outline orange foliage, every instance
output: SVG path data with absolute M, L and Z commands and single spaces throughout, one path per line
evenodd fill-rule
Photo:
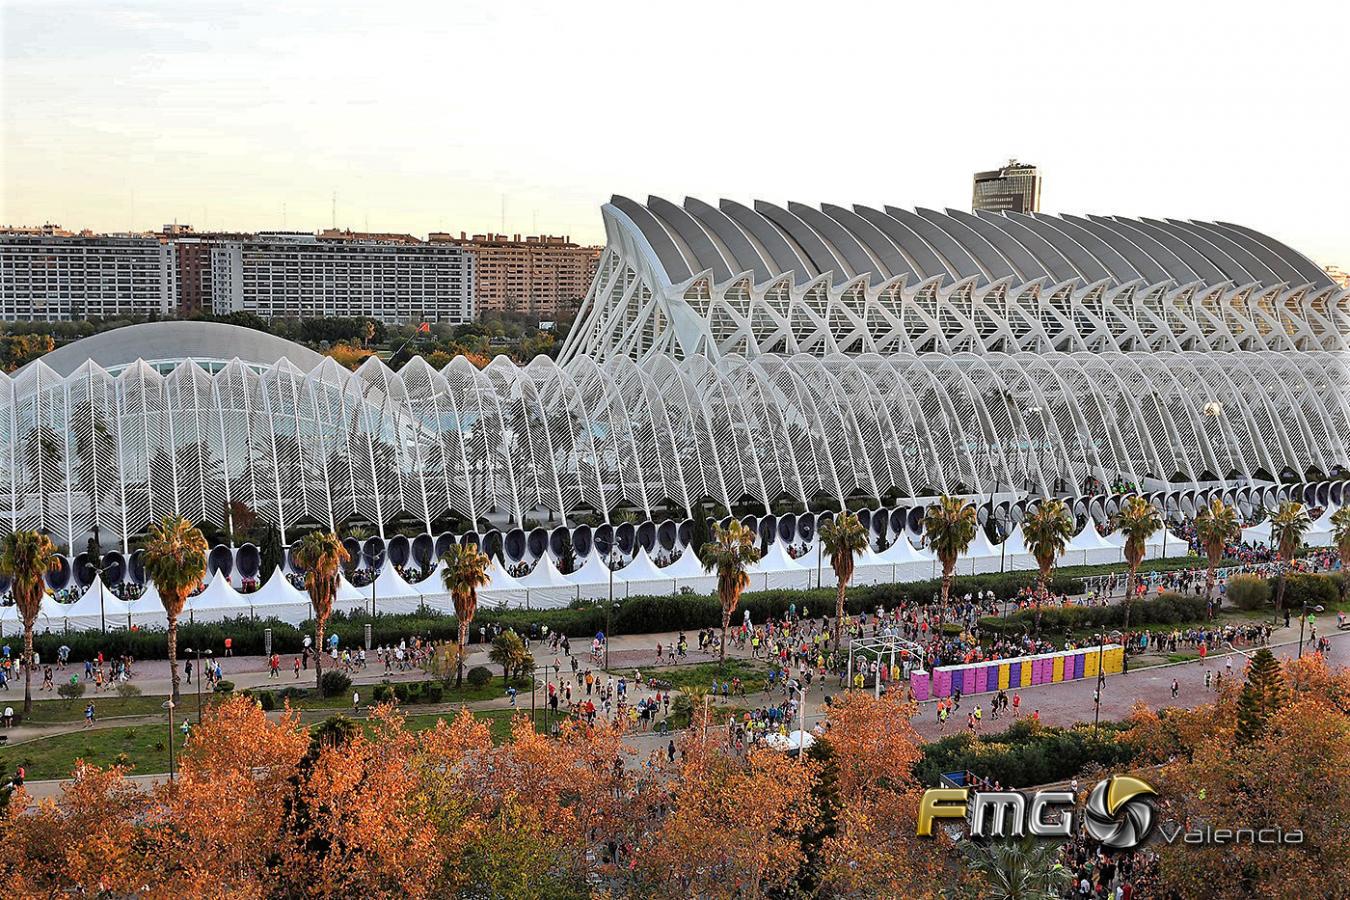
M 371 351 L 342 342 L 332 344 L 325 354 L 344 367 L 354 371 L 368 358 L 373 355 Z

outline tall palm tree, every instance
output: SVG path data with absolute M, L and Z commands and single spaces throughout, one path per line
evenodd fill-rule
M 855 569 L 855 557 L 863 552 L 869 546 L 869 537 L 856 514 L 847 511 L 821 526 L 819 538 L 830 557 L 830 563 L 837 580 L 837 597 L 834 642 L 836 649 L 842 648 L 842 623 L 845 613 L 846 589 Z
M 146 573 L 157 589 L 168 620 L 167 652 L 171 670 L 172 688 L 171 699 L 176 702 L 179 697 L 180 678 L 176 661 L 178 619 L 192 590 L 200 583 L 205 573 L 208 549 L 207 543 L 201 531 L 182 517 L 170 516 L 150 526 L 150 536 L 145 548 L 144 565 Z
M 316 686 L 322 696 L 322 663 L 326 625 L 331 613 L 337 590 L 341 568 L 350 560 L 350 555 L 336 534 L 332 532 L 316 531 L 308 534 L 301 540 L 296 556 L 297 562 L 306 570 L 305 584 L 310 596 L 315 616 L 317 651 L 315 661 Z
M 1216 497 L 1198 511 L 1195 521 L 1195 526 L 1198 540 L 1208 559 L 1206 582 L 1206 597 L 1212 599 L 1217 568 L 1229 543 L 1239 539 L 1241 531 L 1236 508 Z
M 1126 589 L 1124 600 L 1123 632 L 1128 633 L 1130 616 L 1138 569 L 1146 554 L 1146 542 L 1163 527 L 1162 517 L 1152 503 L 1137 495 L 1125 499 L 1115 518 L 1116 529 L 1125 537 L 1124 556 L 1128 566 Z
M 1342 564 L 1341 586 L 1342 600 L 1346 598 L 1347 590 L 1350 586 L 1350 505 L 1342 507 L 1331 515 L 1330 522 L 1333 527 L 1332 538 L 1333 545 L 1337 548 Z
M 722 609 L 720 661 L 725 662 L 726 632 L 741 595 L 749 584 L 748 567 L 760 558 L 754 533 L 740 522 L 734 520 L 725 528 L 716 524 L 712 531 L 712 539 L 703 545 L 699 554 L 705 568 L 716 572 L 717 590 Z
M 940 636 L 957 562 L 960 556 L 968 550 L 976 535 L 978 520 L 975 506 L 960 498 L 942 495 L 937 502 L 926 509 L 923 521 L 923 528 L 928 543 L 942 565 L 941 589 L 937 636 Z
M 56 549 L 48 536 L 36 531 L 20 531 L 6 534 L 0 547 L 0 572 L 12 579 L 11 592 L 24 626 L 24 642 L 23 663 L 25 683 L 24 713 L 31 713 L 31 686 L 33 647 L 33 630 L 45 592 L 44 575 L 56 565 L 58 557 Z
M 1035 630 L 1039 634 L 1042 612 L 1042 604 L 1048 593 L 1048 583 L 1054 566 L 1072 537 L 1074 520 L 1065 503 L 1056 498 L 1042 500 L 1021 525 L 1025 543 L 1036 561 L 1039 569 L 1035 602 Z
M 961 842 L 967 870 L 981 882 L 978 896 L 990 900 L 1054 900 L 1063 896 L 1072 883 L 1072 874 L 1059 859 L 1061 845 L 1028 837 L 1019 841 Z
M 1282 564 L 1275 600 L 1275 616 L 1277 621 L 1283 606 L 1283 601 L 1287 578 L 1287 566 L 1294 558 L 1303 541 L 1303 537 L 1311 526 L 1311 520 L 1306 509 L 1302 503 L 1287 500 L 1281 503 L 1270 519 L 1270 538 L 1276 549 L 1277 557 Z
M 450 593 L 458 624 L 458 643 L 459 647 L 456 684 L 462 686 L 464 663 L 470 625 L 476 613 L 478 589 L 489 584 L 490 578 L 488 571 L 491 560 L 473 544 L 465 545 L 453 544 L 441 558 L 446 567 L 442 574 L 443 587 Z

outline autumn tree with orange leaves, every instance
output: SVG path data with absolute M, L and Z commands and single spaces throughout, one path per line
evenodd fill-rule
M 1350 676 L 1345 669 L 1330 670 L 1319 655 L 1283 663 L 1281 673 L 1291 701 L 1268 717 L 1258 738 L 1236 741 L 1238 684 L 1229 685 L 1217 702 L 1192 711 L 1164 710 L 1161 715 L 1139 707 L 1130 716 L 1134 727 L 1119 738 L 1137 742 L 1145 756 L 1164 763 L 1146 778 L 1158 790 L 1161 820 L 1169 825 L 1303 829 L 1303 843 L 1281 846 L 1259 845 L 1249 842 L 1209 845 L 1174 843 L 1157 845 L 1161 884 L 1180 898 L 1213 897 L 1217 885 L 1233 896 L 1339 896 L 1344 888 L 1344 873 L 1350 870 L 1350 827 L 1344 813 L 1350 806 L 1350 785 L 1344 775 L 1350 768 Z

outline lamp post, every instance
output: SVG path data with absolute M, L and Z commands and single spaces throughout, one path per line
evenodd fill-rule
M 617 551 L 617 547 L 612 545 L 606 558 L 609 585 L 606 615 L 605 652 L 605 670 L 609 671 L 610 665 L 609 649 L 612 633 L 612 613 L 615 605 L 614 600 L 614 568 L 620 557 Z
M 1098 737 L 1101 695 L 1105 684 L 1104 671 L 1102 665 L 1104 657 L 1104 646 L 1107 635 L 1103 632 L 1099 634 L 1099 658 L 1097 683 L 1094 693 L 1094 740 Z M 1111 636 L 1120 635 L 1119 631 L 1112 631 Z M 1122 644 L 1122 653 L 1124 658 L 1124 648 Z
M 1310 608 L 1319 613 L 1324 611 L 1323 605 L 1313 605 L 1305 600 L 1302 604 L 1302 613 L 1300 621 L 1300 637 L 1298 659 L 1302 657 L 1304 642 L 1304 626 L 1307 620 L 1308 612 Z

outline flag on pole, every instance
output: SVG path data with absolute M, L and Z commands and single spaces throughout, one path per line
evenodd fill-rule
M 427 322 L 421 322 L 418 327 L 417 331 L 420 333 L 430 333 L 430 324 Z

